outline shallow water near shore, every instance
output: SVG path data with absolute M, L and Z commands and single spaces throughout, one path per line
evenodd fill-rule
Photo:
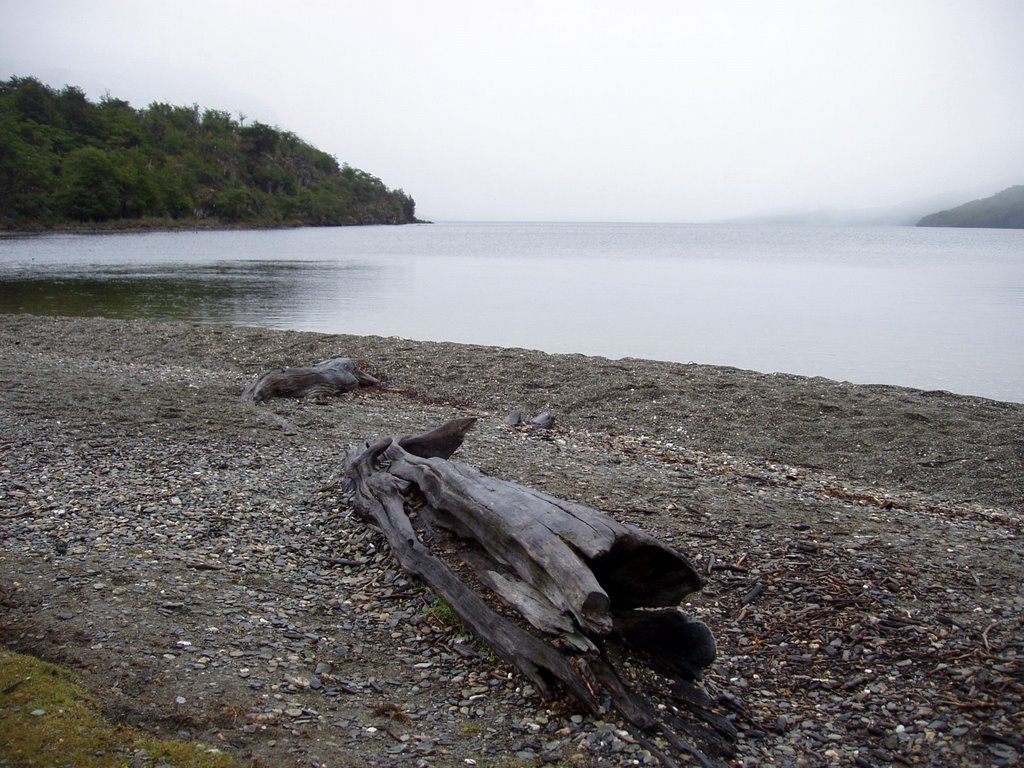
M 1024 232 L 1005 230 L 920 229 L 911 227 L 804 227 L 729 225 L 446 223 L 390 227 L 42 236 L 0 239 L 0 312 L 176 320 L 473 343 L 599 355 L 703 363 L 950 391 L 1024 402 Z

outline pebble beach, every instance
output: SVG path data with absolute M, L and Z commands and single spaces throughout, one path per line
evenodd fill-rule
M 1024 556 L 1024 405 L 936 392 L 698 365 L 546 354 L 530 350 L 196 324 L 0 315 L 0 643 L 70 667 L 115 718 L 157 733 L 210 743 L 246 764 L 272 766 L 621 766 L 657 764 L 615 711 L 586 715 L 559 701 L 542 701 L 525 680 L 466 632 L 435 597 L 396 566 L 381 535 L 354 516 L 337 477 L 341 452 L 372 437 L 421 433 L 455 417 L 479 419 L 456 458 L 488 473 L 584 503 L 657 536 L 687 554 L 708 582 L 685 608 L 712 627 L 720 650 L 705 685 L 739 729 L 734 766 L 1019 765 L 1024 751 Z M 240 391 L 265 371 L 347 355 L 387 385 L 333 398 L 242 403 Z M 554 414 L 552 430 L 508 425 L 511 411 Z

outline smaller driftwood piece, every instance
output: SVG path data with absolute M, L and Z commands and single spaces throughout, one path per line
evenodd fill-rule
M 667 766 L 675 765 L 675 756 L 685 754 L 703 766 L 713 766 L 732 753 L 736 730 L 701 683 L 702 672 L 715 658 L 715 640 L 706 625 L 687 616 L 678 607 L 682 600 L 702 587 L 701 578 L 685 556 L 654 537 L 588 507 L 489 476 L 468 465 L 449 461 L 476 420 L 458 419 L 420 436 L 383 437 L 345 454 L 345 481 L 355 509 L 362 518 L 379 526 L 401 566 L 425 581 L 496 654 L 517 667 L 545 697 L 552 698 L 559 687 L 595 713 L 609 704 L 638 729 L 638 738 Z M 524 621 L 512 620 L 468 584 L 480 583 Z M 621 674 L 623 662 L 646 664 L 645 674 Z
M 336 395 L 363 386 L 374 386 L 382 384 L 379 380 L 359 369 L 352 358 L 338 357 L 322 361 L 312 366 L 287 368 L 262 374 L 258 379 L 244 389 L 241 395 L 242 399 L 256 403 L 262 403 L 274 397 L 300 398 Z

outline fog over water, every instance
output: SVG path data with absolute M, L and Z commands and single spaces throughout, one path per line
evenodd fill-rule
M 883 207 L 942 196 L 942 204 L 990 194 L 1024 180 L 1024 9 L 1020 0 L 863 0 L 847 3 L 806 0 L 692 2 L 687 0 L 479 2 L 475 0 L 268 3 L 250 0 L 183 0 L 179 2 L 8 0 L 0 27 L 0 77 L 34 75 L 55 87 L 78 84 L 95 100 L 107 93 L 141 108 L 154 101 L 217 108 L 286 129 L 415 197 L 421 217 L 439 220 L 699 221 L 792 211 Z M 917 202 L 919 214 L 934 203 Z

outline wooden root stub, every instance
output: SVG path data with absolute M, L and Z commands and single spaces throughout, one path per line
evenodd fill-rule
M 287 368 L 265 373 L 243 390 L 241 399 L 261 404 L 274 397 L 300 398 L 336 395 L 361 386 L 373 386 L 382 384 L 378 379 L 360 370 L 353 358 L 339 357 L 322 361 L 312 366 Z
M 344 472 L 354 508 L 365 519 L 380 527 L 400 565 L 426 582 L 497 655 L 516 666 L 546 698 L 554 696 L 558 685 L 595 713 L 609 701 L 620 714 L 644 732 L 662 737 L 676 754 L 686 754 L 704 765 L 719 765 L 718 757 L 731 755 L 735 729 L 701 686 L 702 671 L 715 659 L 715 641 L 706 624 L 686 616 L 678 607 L 683 598 L 702 588 L 702 580 L 686 556 L 653 537 L 586 506 L 487 475 L 470 466 L 449 460 L 476 420 L 461 418 L 420 436 L 380 438 L 345 454 Z M 652 706 L 645 695 L 627 685 L 616 669 L 616 659 L 642 659 L 662 689 L 653 694 L 672 703 L 667 709 Z M 466 567 L 483 586 L 516 612 L 533 631 L 500 613 L 458 575 Z M 649 745 L 667 766 L 674 764 L 670 754 Z M 423 541 L 437 548 L 450 545 L 436 554 Z

